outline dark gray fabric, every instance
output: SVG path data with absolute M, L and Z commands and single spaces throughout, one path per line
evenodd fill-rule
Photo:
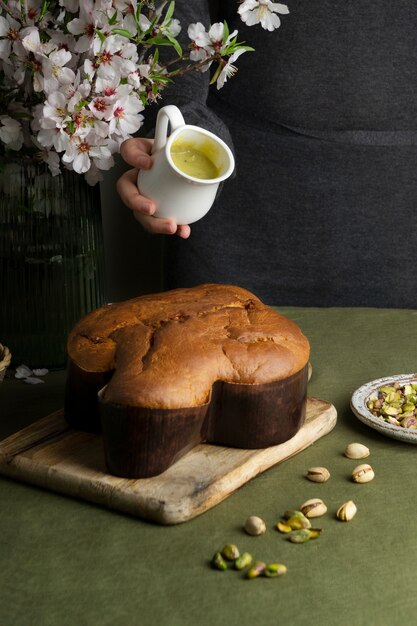
M 257 52 L 244 54 L 237 62 L 241 71 L 219 92 L 213 89 L 207 99 L 207 74 L 193 74 L 178 82 L 167 100 L 184 105 L 185 121 L 205 126 L 227 138 L 226 127 L 232 136 L 237 162 L 237 177 L 225 184 L 221 195 L 205 219 L 193 225 L 190 239 L 166 238 L 167 287 L 188 286 L 207 281 L 236 283 L 251 289 L 267 302 L 283 305 L 417 307 L 416 259 L 417 255 L 417 74 L 414 63 L 417 58 L 417 4 L 408 1 L 328 0 L 289 0 L 290 13 L 279 30 L 268 34 L 259 27 L 247 28 L 236 15 L 236 0 L 223 0 L 220 17 L 239 30 L 239 37 L 254 46 Z M 208 22 L 206 0 L 177 1 L 177 12 L 184 23 L 196 21 Z

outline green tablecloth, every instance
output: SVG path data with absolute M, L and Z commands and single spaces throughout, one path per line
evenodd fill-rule
M 393 310 L 284 308 L 280 310 L 297 322 L 311 341 L 313 372 L 308 394 L 334 402 L 339 413 L 338 424 L 333 432 L 299 455 L 259 476 L 212 510 L 191 521 L 175 527 L 163 527 L 109 511 L 87 503 L 0 478 L 0 625 L 56 625 L 220 626 L 224 624 L 250 626 L 303 625 L 374 626 L 417 623 L 416 571 L 417 567 L 417 502 L 414 473 L 417 468 L 417 450 L 414 446 L 388 439 L 359 423 L 349 409 L 350 394 L 364 382 L 381 376 L 417 371 L 417 312 Z M 2 438 L 62 405 L 64 372 L 49 374 L 44 385 L 30 386 L 10 378 L 0 385 L 0 434 Z M 241 573 L 212 571 L 207 563 L 212 553 L 230 541 L 262 560 L 285 562 L 289 573 L 281 579 L 244 580 Z M 325 529 L 319 540 L 295 546 L 274 530 L 274 525 L 286 508 L 294 508 L 310 497 L 322 497 L 330 510 L 317 524 Z M 375 481 L 359 486 L 348 480 L 355 463 L 342 455 L 346 443 L 360 441 L 371 448 L 370 462 L 376 473 Z M 269 531 L 261 537 L 248 537 L 240 527 L 251 513 L 264 517 Z M 351 498 L 358 504 L 358 514 L 351 523 L 342 523 L 333 517 L 338 505 Z M 305 479 L 307 467 L 324 465 L 332 472 L 329 482 L 317 485 Z

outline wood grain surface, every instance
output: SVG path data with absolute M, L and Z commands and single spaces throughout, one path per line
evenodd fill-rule
M 72 430 L 65 422 L 62 411 L 55 412 L 0 442 L 0 473 L 21 481 L 59 492 L 166 525 L 184 522 L 210 509 L 258 474 L 298 453 L 331 431 L 336 424 L 337 416 L 335 407 L 329 403 L 315 398 L 308 398 L 305 424 L 292 439 L 284 443 L 264 449 L 247 450 L 204 444 L 198 445 L 162 474 L 151 478 L 141 479 L 120 478 L 106 473 L 101 435 Z

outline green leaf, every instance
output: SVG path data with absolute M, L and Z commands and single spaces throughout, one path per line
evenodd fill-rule
M 99 37 L 101 42 L 104 43 L 106 39 L 106 37 L 99 29 L 95 28 L 94 31 Z
M 223 44 L 227 41 L 227 37 L 228 39 L 230 33 L 228 25 L 226 21 L 224 21 L 224 29 L 223 40 Z
M 47 0 L 43 0 L 43 2 L 41 8 L 39 20 L 40 20 L 44 17 L 47 12 L 49 5 L 49 1 Z
M 219 76 L 222 69 L 222 65 L 220 64 L 219 64 L 213 76 L 210 81 L 210 85 L 214 84 L 217 80 Z
M 116 9 L 113 15 L 108 21 L 109 25 L 113 25 L 116 24 L 117 20 L 117 15 L 118 13 Z
M 172 36 L 167 33 L 166 36 L 168 40 L 169 40 L 176 51 L 178 55 L 178 56 L 182 56 L 182 49 L 178 41 Z
M 130 39 L 133 37 L 133 34 L 129 31 L 125 29 L 116 28 L 111 30 L 112 34 L 116 34 L 127 38 Z
M 171 20 L 173 14 L 175 9 L 175 2 L 176 1 L 172 0 L 168 8 L 164 19 L 164 23 L 166 23 Z
M 84 106 L 86 106 L 88 104 L 88 100 L 80 100 L 75 107 L 79 112 Z

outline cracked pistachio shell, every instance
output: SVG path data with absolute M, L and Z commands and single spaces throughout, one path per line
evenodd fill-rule
M 327 512 L 327 507 L 322 499 L 316 498 L 308 500 L 300 507 L 302 511 L 307 518 L 319 517 L 323 515 Z
M 266 525 L 263 519 L 259 517 L 255 516 L 251 516 L 247 518 L 244 527 L 246 533 L 253 536 L 257 536 L 266 532 Z
M 336 515 L 339 520 L 344 521 L 350 521 L 356 514 L 357 508 L 353 501 L 351 499 L 345 503 L 341 505 L 337 511 Z
M 370 454 L 370 450 L 365 445 L 358 443 L 349 443 L 345 449 L 344 454 L 347 458 L 354 459 L 360 459 L 368 457 Z
M 352 475 L 352 480 L 357 483 L 366 483 L 372 480 L 375 476 L 374 472 L 372 468 L 369 464 L 362 464 L 354 468 Z
M 323 467 L 313 467 L 308 469 L 307 474 L 307 478 L 311 481 L 319 483 L 326 482 L 330 477 L 330 473 L 327 468 Z

